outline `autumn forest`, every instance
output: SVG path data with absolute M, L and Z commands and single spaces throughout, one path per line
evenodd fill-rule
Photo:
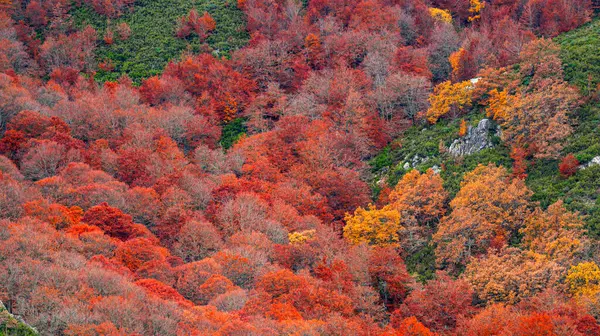
M 264 335 L 327 336 L 538 336 L 600 335 L 600 0 L 0 0 L 0 336 L 18 335 L 113 336 L 260 336 Z

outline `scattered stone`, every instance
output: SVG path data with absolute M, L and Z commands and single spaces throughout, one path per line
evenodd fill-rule
M 580 165 L 578 168 L 581 169 L 585 169 L 591 167 L 591 166 L 600 165 L 600 156 L 597 156 L 592 159 L 592 160 L 585 164 Z

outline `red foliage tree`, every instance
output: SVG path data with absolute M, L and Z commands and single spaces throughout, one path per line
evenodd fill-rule
M 232 282 L 227 278 L 221 275 L 212 274 L 203 284 L 199 285 L 198 292 L 199 296 L 198 300 L 198 304 L 207 304 L 211 300 L 217 296 L 236 289 Z
M 378 247 L 373 250 L 369 259 L 368 270 L 371 280 L 371 284 L 379 293 L 382 302 L 391 308 L 397 307 L 405 298 L 409 290 L 409 285 L 412 281 L 407 271 L 403 261 L 395 250 L 390 247 Z
M 142 279 L 135 282 L 135 284 L 143 288 L 148 293 L 161 299 L 174 302 L 184 307 L 190 307 L 194 304 L 187 300 L 173 288 L 161 282 L 154 279 Z
M 121 244 L 115 251 L 115 259 L 134 272 L 144 264 L 144 263 L 155 260 L 162 260 L 169 256 L 168 250 L 162 247 L 156 245 L 155 241 L 147 238 L 133 238 Z
M 559 169 L 561 176 L 566 177 L 564 178 L 569 177 L 575 174 L 577 171 L 579 165 L 579 161 L 577 160 L 573 154 L 569 154 L 563 158 L 559 164 Z
M 109 235 L 124 241 L 137 237 L 150 237 L 151 234 L 144 226 L 134 223 L 131 216 L 123 213 L 120 209 L 109 206 L 106 202 L 92 207 L 86 211 L 82 219 L 82 221 L 100 228 Z
M 186 90 L 196 97 L 198 97 L 196 109 L 201 112 L 211 115 L 216 115 L 222 120 L 228 112 L 230 117 L 236 117 L 238 112 L 243 109 L 251 99 L 255 84 L 245 76 L 234 70 L 229 62 L 218 60 L 208 54 L 203 54 L 195 57 L 189 56 L 184 58 L 181 62 L 175 63 L 171 63 L 166 67 L 164 75 L 177 78 L 182 81 Z
M 412 316 L 403 320 L 396 326 L 396 330 L 390 335 L 397 336 L 434 336 L 435 334 L 422 324 L 418 321 L 416 317 Z
M 400 327 L 404 318 L 415 316 L 426 326 L 438 332 L 454 329 L 460 316 L 470 316 L 475 313 L 475 308 L 472 304 L 473 297 L 473 293 L 468 283 L 462 280 L 453 280 L 444 273 L 438 273 L 436 279 L 428 282 L 423 288 L 414 290 L 402 305 L 399 310 L 395 311 L 392 318 L 392 322 L 395 327 Z
M 209 33 L 213 31 L 216 27 L 216 22 L 207 11 L 201 17 L 195 9 L 192 9 L 187 16 L 182 16 L 179 20 L 177 31 L 176 33 L 177 37 L 184 38 L 188 36 L 194 31 L 197 35 L 202 43 L 208 37 Z
M 39 1 L 31 1 L 27 6 L 25 12 L 28 21 L 32 26 L 40 28 L 44 26 L 49 22 L 47 17 L 48 13 L 40 3 Z
M 527 158 L 527 151 L 523 148 L 517 147 L 513 147 L 510 154 L 511 159 L 513 159 L 512 175 L 517 178 L 521 179 L 525 179 L 527 176 L 527 169 L 528 165 Z
M 95 47 L 97 36 L 96 31 L 89 26 L 80 32 L 76 32 L 68 36 L 62 35 L 47 38 L 40 48 L 40 55 L 44 65 L 49 72 L 60 69 L 71 69 L 77 71 L 91 71 L 93 64 L 93 54 Z

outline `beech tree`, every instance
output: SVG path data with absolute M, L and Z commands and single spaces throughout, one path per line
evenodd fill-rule
M 156 245 L 154 240 L 146 238 L 133 238 L 119 245 L 115 252 L 115 259 L 122 264 L 134 272 L 144 264 L 144 263 L 155 260 L 162 260 L 169 256 L 169 251 L 162 247 Z
M 420 223 L 425 224 L 430 224 L 441 217 L 445 212 L 445 203 L 448 196 L 442 185 L 443 182 L 440 176 L 430 169 L 425 173 L 421 173 L 416 170 L 412 170 L 403 176 L 402 178 L 390 193 L 389 198 L 391 205 L 399 211 L 404 216 L 410 216 Z
M 60 168 L 64 167 L 67 153 L 66 148 L 62 145 L 50 140 L 35 141 L 32 147 L 24 156 L 22 162 L 22 168 L 27 178 L 34 180 L 38 180 L 56 175 Z
M 430 106 L 426 113 L 427 119 L 430 123 L 436 123 L 439 118 L 446 115 L 451 114 L 452 118 L 458 116 L 462 109 L 471 105 L 471 88 L 472 84 L 468 81 L 460 82 L 454 84 L 448 81 L 436 85 L 433 93 L 429 98 Z
M 407 271 L 403 260 L 393 248 L 389 247 L 377 247 L 373 249 L 369 256 L 368 263 L 368 272 L 372 286 L 378 291 L 381 301 L 389 309 L 393 310 L 405 299 L 412 281 Z
M 588 247 L 589 242 L 584 236 L 584 223 L 579 217 L 577 213 L 571 213 L 566 210 L 562 201 L 558 201 L 548 207 L 546 211 L 537 208 L 526 221 L 524 227 L 518 231 L 523 235 L 522 242 L 525 248 L 548 257 L 548 259 L 556 261 L 564 265 L 572 264 L 574 260 L 581 259 Z
M 377 104 L 380 114 L 384 119 L 391 120 L 400 116 L 408 118 L 414 123 L 419 112 L 423 112 L 427 110 L 428 106 L 427 98 L 431 90 L 430 82 L 424 77 L 420 76 L 412 76 L 401 72 L 388 77 L 384 85 L 374 93 Z
M 493 97 L 490 103 L 494 110 L 493 114 L 500 123 L 505 131 L 502 136 L 504 140 L 513 145 L 529 149 L 536 157 L 541 158 L 557 157 L 562 147 L 562 140 L 570 134 L 572 130 L 568 113 L 574 110 L 579 104 L 579 96 L 576 90 L 563 83 L 556 83 L 550 86 L 546 86 L 532 93 L 509 99 L 502 103 L 502 96 Z
M 549 261 L 541 256 L 529 251 L 523 251 L 516 248 L 507 248 L 498 253 L 491 253 L 479 259 L 475 259 L 467 265 L 463 276 L 466 281 L 470 283 L 476 295 L 479 299 L 489 303 L 500 302 L 514 304 L 538 293 L 545 288 L 558 288 L 562 277 L 566 274 L 566 269 L 553 261 Z
M 64 35 L 60 35 L 56 38 L 52 37 L 48 38 L 40 47 L 40 55 L 48 72 L 58 69 L 73 69 L 77 71 L 91 71 L 93 68 L 93 52 L 95 48 L 97 36 L 95 30 L 89 26 L 82 31 L 69 36 Z
M 579 165 L 579 161 L 575 158 L 573 154 L 568 154 L 568 155 L 564 157 L 561 161 L 559 165 L 559 170 L 562 176 L 566 178 L 575 174 Z
M 396 245 L 399 243 L 399 232 L 403 229 L 400 225 L 400 217 L 398 211 L 389 207 L 378 210 L 371 204 L 367 210 L 360 207 L 355 210 L 354 215 L 347 215 L 345 219 L 346 225 L 344 228 L 344 237 L 354 244 L 363 243 L 368 243 L 381 246 Z
M 413 290 L 398 310 L 393 313 L 392 318 L 392 324 L 397 328 L 401 327 L 404 318 L 415 317 L 427 327 L 434 331 L 440 332 L 452 330 L 455 328 L 460 317 L 467 317 L 471 316 L 476 312 L 476 308 L 472 304 L 472 300 L 473 292 L 468 283 L 463 280 L 454 280 L 442 272 L 436 273 L 436 279 L 428 282 L 424 287 Z
M 438 263 L 451 268 L 463 266 L 468 262 L 470 257 L 485 254 L 489 247 L 500 248 L 523 226 L 530 212 L 529 199 L 532 193 L 525 185 L 523 181 L 518 179 L 511 179 L 505 168 L 491 165 L 486 166 L 480 165 L 471 172 L 464 175 L 461 188 L 454 199 L 450 203 L 452 212 L 441 220 L 437 231 L 432 238 L 437 243 L 436 254 Z
M 187 16 L 182 17 L 179 21 L 177 30 L 176 35 L 181 38 L 185 38 L 190 35 L 192 31 L 197 34 L 201 42 L 202 42 L 208 37 L 209 33 L 213 31 L 216 27 L 216 22 L 207 11 L 201 17 L 195 9 L 192 9 Z
M 397 325 L 393 334 L 391 335 L 408 336 L 431 336 L 435 335 L 431 330 L 426 327 L 420 322 L 418 321 L 416 317 L 412 316 L 403 320 Z
M 173 248 L 174 253 L 187 262 L 200 260 L 220 250 L 223 245 L 221 238 L 221 236 L 217 230 L 211 223 L 203 221 L 196 221 L 192 220 L 184 224 L 179 233 Z
M 596 307 L 598 300 L 598 295 L 600 292 L 600 269 L 595 262 L 582 262 L 578 264 L 571 266 L 567 273 L 566 280 L 569 292 L 577 299 L 589 306 Z
M 137 237 L 150 237 L 151 233 L 143 226 L 138 224 L 133 223 L 131 216 L 123 213 L 122 211 L 117 208 L 111 207 L 106 203 L 101 204 L 93 207 L 86 211 L 82 219 L 82 221 L 98 227 L 107 233 L 107 234 L 124 241 Z

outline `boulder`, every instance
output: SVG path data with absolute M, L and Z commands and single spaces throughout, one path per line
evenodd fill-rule
M 464 156 L 473 154 L 487 148 L 493 147 L 490 136 L 490 131 L 495 131 L 495 128 L 489 119 L 482 119 L 476 127 L 469 126 L 465 136 L 455 140 L 453 142 L 450 146 L 448 152 L 454 156 Z
M 591 166 L 600 165 L 600 156 L 597 156 L 595 157 L 587 163 L 579 166 L 579 169 L 585 169 L 591 167 Z

